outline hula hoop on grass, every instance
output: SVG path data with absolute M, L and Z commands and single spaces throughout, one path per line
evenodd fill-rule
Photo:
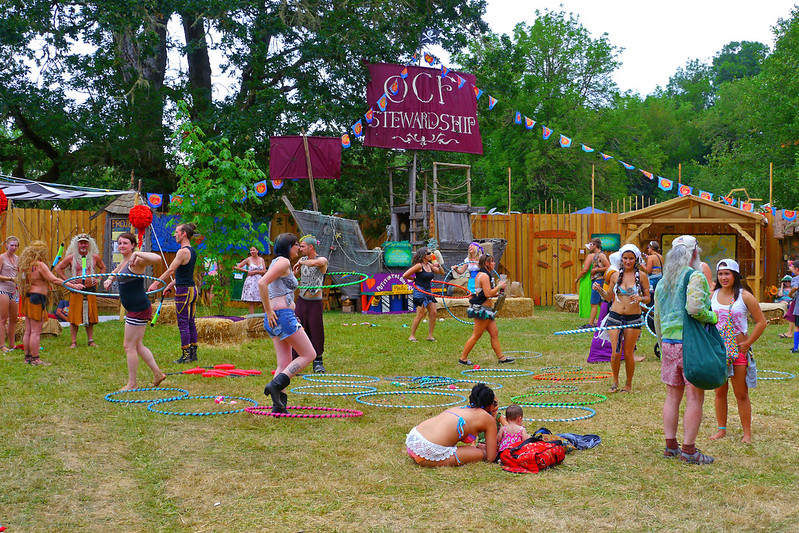
M 377 390 L 376 387 L 358 385 L 334 384 L 329 384 L 325 385 L 321 385 L 301 386 L 290 389 L 290 392 L 301 394 L 305 394 L 317 396 L 344 396 L 357 395 L 369 392 L 373 392 Z M 335 387 L 345 387 L 358 390 L 346 392 L 311 392 L 310 389 L 331 388 Z
M 443 301 L 444 307 L 449 314 L 453 318 L 457 321 L 464 324 L 469 325 L 474 325 L 474 321 L 470 322 L 455 316 L 449 308 L 447 302 L 446 297 L 442 297 Z M 451 268 L 445 276 L 444 281 L 445 282 L 449 279 L 456 279 L 452 274 L 453 270 Z M 500 279 L 499 275 L 496 270 L 492 270 L 491 274 L 495 275 L 498 281 Z M 458 267 L 465 264 L 474 263 L 470 261 L 466 261 L 454 266 Z M 464 287 L 458 286 L 459 288 L 464 289 Z M 450 278 L 448 277 L 453 276 Z
M 426 391 L 403 391 L 399 392 L 375 392 L 363 394 L 356 397 L 356 401 L 363 404 L 377 407 L 400 408 L 412 409 L 415 408 L 423 408 L 444 407 L 457 405 L 468 400 L 463 396 L 458 394 L 444 392 Z M 398 395 L 423 395 L 459 398 L 453 402 L 430 405 L 390 405 L 370 402 L 363 399 L 366 398 L 380 396 L 395 396 Z
M 511 401 L 520 405 L 527 405 L 537 407 L 554 407 L 577 406 L 585 406 L 592 405 L 603 402 L 607 400 L 607 396 L 594 393 L 566 391 L 543 391 L 511 397 Z M 563 395 L 566 394 L 571 394 L 599 398 L 594 400 L 571 402 L 549 402 L 527 401 L 519 401 L 527 398 L 548 395 Z
M 404 382 L 400 381 L 394 381 L 390 383 L 395 386 L 404 386 L 410 389 L 421 388 L 432 388 L 449 385 L 457 381 L 455 378 L 451 378 L 439 376 L 427 376 L 419 378 L 415 378 Z
M 549 372 L 567 372 L 582 371 L 584 367 L 577 365 L 567 365 L 561 366 L 550 366 L 542 368 L 538 371 L 542 373 Z
M 507 354 L 508 353 L 516 353 L 531 354 L 535 354 L 528 356 L 516 356 L 515 359 L 528 359 L 539 358 L 543 356 L 542 352 L 531 351 L 521 350 L 503 350 L 503 353 Z
M 558 384 L 548 385 L 540 384 L 529 388 L 532 392 L 566 392 L 575 391 L 579 388 L 575 385 Z
M 313 382 L 320 383 L 343 384 L 359 384 L 375 382 L 379 382 L 380 378 L 371 376 L 350 374 L 336 374 L 333 373 L 329 374 L 320 375 L 310 374 L 303 375 L 303 379 Z M 327 379 L 331 377 L 342 377 L 365 378 L 358 380 L 349 380 Z
M 346 418 L 363 416 L 363 412 L 356 410 L 340 408 L 305 406 L 285 406 L 289 410 L 307 410 L 331 412 L 327 414 L 306 414 L 284 413 L 275 413 L 271 412 L 272 407 L 264 406 L 253 406 L 245 408 L 246 412 L 256 415 L 292 418 Z
M 549 407 L 547 408 L 563 409 L 578 410 L 588 412 L 587 415 L 570 418 L 524 418 L 525 421 L 536 422 L 573 422 L 591 418 L 596 415 L 596 411 L 592 408 L 581 406 L 559 406 L 557 407 Z
M 115 276 L 141 278 L 160 282 L 162 286 L 152 291 L 146 291 L 147 295 L 158 293 L 164 289 L 167 285 L 167 283 L 159 278 L 147 275 L 128 273 L 117 273 L 113 274 L 109 273 L 103 273 L 101 274 L 89 274 L 72 277 L 64 280 L 64 284 L 79 279 L 94 277 L 100 277 Z M 64 285 L 64 288 L 76 293 L 85 295 L 118 298 L 120 294 L 95 292 L 76 289 Z
M 776 374 L 781 377 L 762 377 L 758 376 L 758 380 L 763 380 L 784 381 L 795 378 L 794 373 L 771 370 L 758 370 L 758 374 L 761 373 L 767 373 Z
M 202 416 L 219 415 L 239 413 L 245 411 L 244 407 L 230 410 L 209 412 L 181 412 L 167 411 L 155 408 L 156 405 L 174 401 L 197 399 L 215 399 L 219 396 L 186 396 L 184 397 L 163 399 L 154 401 L 147 406 L 147 410 L 154 412 L 167 415 L 188 416 Z M 253 407 L 258 405 L 257 401 L 249 398 L 233 396 L 224 396 L 227 398 L 245 401 L 253 403 Z
M 495 391 L 503 388 L 503 385 L 500 383 L 466 379 L 456 379 L 451 383 L 442 387 L 431 387 L 435 390 L 439 390 L 459 392 L 471 392 L 473 386 L 465 388 L 461 388 L 456 385 L 460 384 L 467 383 L 475 384 L 482 383 L 490 387 Z
M 160 399 L 132 400 L 119 399 L 113 398 L 117 395 L 137 392 L 160 391 L 178 392 L 183 393 L 177 396 L 166 398 L 169 400 L 174 400 L 186 397 L 190 394 L 187 390 L 178 388 L 154 388 L 140 388 L 128 390 L 121 390 L 104 395 L 105 400 L 114 403 L 141 404 L 148 403 L 152 403 Z
M 533 379 L 541 380 L 564 381 L 580 380 L 599 379 L 607 378 L 611 376 L 611 372 L 601 372 L 579 371 L 575 371 L 571 372 L 556 372 L 537 374 L 533 376 Z M 564 376 L 568 374 L 575 374 L 575 376 Z
M 316 286 L 298 286 L 297 288 L 301 290 L 310 290 L 332 288 L 336 288 L 360 284 L 370 278 L 370 276 L 366 274 L 358 272 L 326 272 L 325 275 L 347 277 L 353 275 L 361 276 L 361 279 L 345 283 Z
M 467 375 L 483 372 L 498 372 L 501 374 L 491 374 L 485 375 L 482 377 L 493 378 L 504 378 L 525 376 L 530 375 L 535 375 L 534 371 L 522 369 L 513 369 L 491 368 L 482 368 L 478 369 L 471 369 L 463 370 L 460 374 Z

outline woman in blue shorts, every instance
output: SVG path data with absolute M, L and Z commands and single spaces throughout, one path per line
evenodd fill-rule
M 299 248 L 298 237 L 289 233 L 282 233 L 275 239 L 274 248 L 275 256 L 265 274 L 258 282 L 259 291 L 265 311 L 264 328 L 272 338 L 277 358 L 277 366 L 274 378 L 264 389 L 264 394 L 271 396 L 273 404 L 272 413 L 285 413 L 287 397 L 282 391 L 289 385 L 291 379 L 315 359 L 317 354 L 309 338 L 301 326 L 295 314 L 294 293 L 298 286 L 297 278 L 292 273 L 291 259 L 297 257 Z M 292 348 L 300 355 L 292 361 Z

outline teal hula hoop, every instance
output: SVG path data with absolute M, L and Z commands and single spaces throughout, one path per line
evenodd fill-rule
M 103 273 L 101 274 L 89 274 L 72 277 L 64 280 L 64 288 L 76 293 L 91 296 L 98 296 L 103 297 L 118 298 L 120 294 L 94 292 L 76 289 L 66 286 L 66 283 L 81 279 L 93 277 L 103 277 L 114 276 L 142 278 L 160 282 L 162 286 L 152 291 L 146 291 L 147 295 L 158 293 L 164 289 L 167 285 L 167 283 L 159 278 L 151 276 L 131 273 Z
M 380 378 L 371 376 L 348 374 L 324 374 L 320 375 L 312 374 L 303 375 L 303 379 L 316 383 L 335 384 L 361 384 L 375 382 L 379 382 Z M 350 380 L 328 379 L 332 377 L 357 378 L 363 378 L 358 380 Z
M 452 393 L 428 391 L 402 391 L 400 392 L 373 392 L 360 395 L 356 397 L 356 401 L 363 404 L 377 407 L 398 408 L 410 409 L 419 408 L 423 408 L 446 407 L 460 404 L 468 400 L 462 395 Z M 395 396 L 398 395 L 424 395 L 457 398 L 457 400 L 447 403 L 431 405 L 390 405 L 370 402 L 364 399 L 379 396 Z
M 161 410 L 156 408 L 156 406 L 165 403 L 175 401 L 195 399 L 214 399 L 219 396 L 186 396 L 184 397 L 170 398 L 157 400 L 147 405 L 147 410 L 161 414 L 183 416 L 202 416 L 219 415 L 239 413 L 245 411 L 245 407 L 223 411 L 205 412 L 178 412 Z M 251 402 L 253 408 L 259 404 L 254 400 L 249 398 L 233 396 L 224 396 L 224 398 Z
M 471 369 L 463 370 L 460 374 L 467 375 L 482 372 L 497 372 L 501 374 L 490 374 L 482 376 L 488 378 L 503 378 L 518 377 L 530 375 L 535 375 L 534 371 L 522 369 L 513 369 L 491 368 L 481 368 L 479 369 Z
M 370 278 L 368 274 L 356 272 L 326 272 L 325 275 L 347 277 L 353 275 L 361 276 L 361 279 L 345 283 L 319 286 L 298 286 L 297 288 L 301 290 L 314 290 L 336 288 L 360 284 Z
M 541 391 L 512 397 L 511 401 L 520 405 L 524 405 L 536 407 L 555 407 L 578 406 L 585 406 L 592 405 L 603 402 L 607 400 L 607 396 L 594 393 L 566 391 Z M 528 398 L 549 395 L 565 395 L 571 394 L 598 398 L 595 400 L 591 400 L 572 402 L 540 402 L 532 400 L 526 401 L 519 401 Z
M 378 391 L 376 387 L 358 385 L 336 384 L 328 384 L 326 385 L 321 385 L 301 386 L 290 389 L 290 392 L 317 396 L 354 396 L 370 392 Z M 347 392 L 312 392 L 311 389 L 329 388 L 333 388 L 336 387 L 345 387 L 353 389 L 361 389 Z
M 175 400 L 186 397 L 190 394 L 187 390 L 178 388 L 136 388 L 138 389 L 122 390 L 113 392 L 105 395 L 104 399 L 110 402 L 115 403 L 138 404 L 148 404 L 160 400 L 160 398 L 140 400 L 127 400 L 114 398 L 115 396 L 123 394 L 139 392 L 164 391 L 183 393 L 179 395 L 167 398 L 168 399 Z

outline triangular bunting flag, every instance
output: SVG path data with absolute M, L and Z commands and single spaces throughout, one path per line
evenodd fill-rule
M 581 146 L 583 151 L 589 153 L 593 152 L 596 150 L 592 148 L 583 144 Z
M 254 184 L 255 192 L 258 197 L 262 197 L 266 195 L 268 189 L 266 180 L 263 180 L 258 182 Z
M 476 87 L 473 87 L 476 98 L 476 100 L 479 100 L 483 93 L 483 90 L 480 89 Z
M 449 69 L 443 65 L 441 67 L 441 77 L 446 78 L 449 72 Z
M 672 190 L 673 186 L 673 181 L 662 177 L 658 177 L 658 187 L 664 191 L 668 191 Z
M 649 179 L 652 180 L 654 179 L 654 175 L 650 172 L 646 171 L 642 169 L 638 169 Z
M 516 111 L 515 114 L 515 118 L 514 120 L 516 124 L 522 124 L 522 116 L 520 112 Z
M 373 107 L 370 107 L 370 108 L 364 116 L 364 119 L 365 117 L 367 123 L 370 124 L 372 123 L 374 114 Z
M 458 82 L 458 88 L 460 89 L 465 85 L 466 81 L 465 79 L 459 76 L 457 76 Z
M 389 89 L 392 95 L 397 95 L 399 90 L 398 81 L 394 80 L 392 84 L 390 85 Z
M 183 204 L 182 203 L 182 196 L 180 195 L 174 194 L 170 194 L 169 196 L 169 200 L 171 204 L 173 203 L 179 205 Z
M 600 152 L 600 155 L 604 161 L 609 161 L 607 160 L 613 159 L 613 156 L 610 156 Z
M 572 142 L 573 141 L 569 138 L 564 136 L 565 135 L 560 134 L 559 141 L 560 146 L 566 148 L 570 147 Z
M 349 148 L 351 145 L 351 143 L 349 135 L 345 133 L 341 137 L 341 143 L 343 148 Z
M 491 111 L 498 101 L 494 97 L 490 96 L 489 97 L 489 111 L 490 109 Z
M 548 139 L 554 131 L 550 129 L 545 126 L 542 126 L 542 135 L 544 140 Z
M 777 209 L 774 207 L 770 207 L 771 212 L 772 216 L 775 216 L 776 218 Z
M 363 131 L 362 120 L 359 119 L 352 127 L 352 130 L 356 137 L 359 137 L 363 135 Z
M 147 202 L 149 206 L 153 208 L 157 208 L 161 206 L 163 202 L 163 195 L 154 193 L 147 193 Z
M 747 212 L 752 212 L 754 208 L 754 204 L 750 202 L 739 202 L 739 207 L 743 210 Z
M 726 205 L 733 206 L 735 205 L 736 201 L 734 198 L 728 197 L 721 197 L 723 201 Z
M 630 165 L 623 161 L 619 160 L 620 163 L 628 170 L 633 170 L 636 168 L 632 165 Z
M 704 199 L 707 200 L 711 200 L 712 202 L 713 197 L 712 193 L 705 191 L 700 190 L 699 193 L 699 197 Z
M 400 74 L 400 76 L 402 79 L 406 79 L 408 76 L 408 68 L 406 67 L 404 67 Z
M 423 57 L 424 57 L 424 59 L 428 64 L 432 66 L 433 65 L 435 61 L 435 57 L 428 53 L 425 53 Z
M 384 93 L 378 100 L 377 103 L 379 110 L 382 112 L 386 111 L 388 100 L 387 94 Z
M 784 220 L 788 221 L 792 221 L 796 218 L 797 214 L 797 211 L 793 210 L 782 210 L 782 216 Z
M 274 189 L 280 189 L 283 185 L 283 179 L 272 179 L 271 181 Z
M 678 191 L 678 195 L 681 196 L 687 196 L 692 194 L 692 187 L 683 184 L 679 186 Z
M 536 121 L 525 116 L 524 118 L 525 120 L 525 125 L 526 129 L 531 130 L 535 126 L 536 122 Z

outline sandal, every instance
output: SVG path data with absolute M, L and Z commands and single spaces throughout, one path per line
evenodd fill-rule
M 471 366 L 473 365 L 472 361 L 467 359 L 467 360 L 458 359 L 458 363 L 467 366 Z
M 790 338 L 788 334 L 784 333 L 782 333 L 777 336 L 780 338 L 786 339 Z
M 713 457 L 706 455 L 702 453 L 697 449 L 694 454 L 688 454 L 684 452 L 680 451 L 680 459 L 688 464 L 697 464 L 702 465 L 709 464 L 713 463 L 714 459 Z
M 619 392 L 619 389 L 617 385 L 614 385 L 610 387 L 609 392 L 611 394 Z
M 664 450 L 664 457 L 667 458 L 675 458 L 679 456 L 680 456 L 681 452 L 680 448 L 670 448 L 666 447 Z

